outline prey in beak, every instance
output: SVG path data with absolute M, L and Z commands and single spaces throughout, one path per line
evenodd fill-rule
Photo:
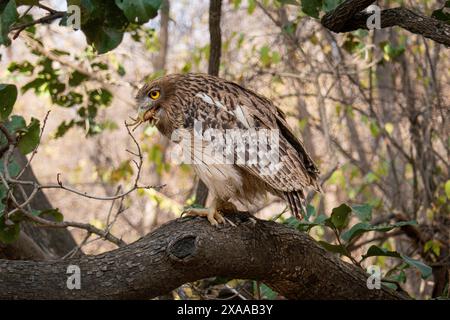
M 147 121 L 153 126 L 155 126 L 159 121 L 159 117 L 156 115 L 160 107 L 151 101 L 145 101 L 145 102 L 139 105 L 138 110 L 137 119 L 130 117 L 133 122 L 129 124 L 126 125 L 130 126 L 134 126 L 133 127 L 132 131 L 136 130 L 141 124 Z
M 156 115 L 157 112 L 159 108 L 158 106 L 151 102 L 149 104 L 148 102 L 144 105 L 140 105 L 138 109 L 138 119 L 142 122 L 149 121 L 151 125 L 156 125 L 159 120 L 159 119 Z

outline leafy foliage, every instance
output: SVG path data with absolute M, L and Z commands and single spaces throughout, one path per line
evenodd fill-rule
M 302 11 L 308 15 L 315 18 L 319 18 L 319 13 L 322 6 L 322 0 L 301 0 Z
M 331 229 L 336 236 L 337 244 L 335 244 L 320 240 L 317 242 L 326 250 L 349 258 L 358 265 L 367 258 L 372 257 L 390 257 L 402 259 L 407 266 L 417 268 L 421 273 L 424 279 L 428 278 L 431 274 L 431 268 L 422 262 L 414 259 L 398 252 L 374 245 L 370 246 L 366 253 L 364 253 L 359 261 L 355 260 L 351 253 L 352 247 L 359 238 L 365 233 L 374 231 L 383 233 L 406 226 L 416 225 L 417 221 L 403 221 L 392 224 L 385 224 L 377 225 L 371 224 L 372 210 L 373 206 L 366 204 L 350 206 L 344 203 L 332 210 L 330 217 L 323 215 L 317 215 L 313 221 L 309 221 L 317 214 L 313 206 L 308 205 L 308 212 L 303 221 L 298 221 L 293 217 L 286 219 L 286 223 L 302 231 L 308 231 L 317 226 Z M 349 227 L 349 222 L 353 217 L 361 221 Z
M 95 48 L 99 54 L 105 53 L 115 48 L 122 42 L 123 36 L 130 24 L 142 25 L 156 16 L 162 0 L 141 0 L 137 1 L 125 0 L 108 1 L 98 0 L 67 0 L 67 6 L 79 6 L 81 14 L 81 30 L 85 34 L 87 42 Z M 18 19 L 17 6 L 23 5 L 38 4 L 33 2 L 9 0 L 0 4 L 0 45 L 10 45 L 11 42 L 8 35 L 12 27 L 16 24 Z M 69 18 L 69 14 L 65 14 L 59 25 L 68 26 Z
M 9 84 L 0 84 L 0 120 L 3 121 L 7 119 L 11 113 L 13 108 L 13 106 L 17 98 L 17 90 L 16 86 Z
M 0 4 L 0 44 L 10 45 L 11 41 L 8 37 L 8 34 L 10 30 L 10 26 L 17 20 L 18 16 L 15 0 L 10 0 L 8 1 L 2 1 Z
M 40 122 L 38 119 L 32 118 L 30 123 L 27 127 L 23 129 L 23 133 L 20 137 L 18 145 L 19 149 L 23 154 L 27 154 L 34 150 L 38 144 L 39 143 L 40 129 Z
M 32 51 L 38 58 L 37 62 L 33 65 L 28 61 L 16 62 L 11 63 L 8 67 L 9 72 L 31 78 L 22 88 L 22 92 L 33 91 L 38 95 L 45 95 L 50 97 L 52 103 L 64 108 L 72 108 L 76 110 L 76 118 L 69 121 L 62 122 L 58 127 L 54 135 L 56 138 L 60 138 L 70 129 L 77 126 L 83 128 L 89 136 L 97 134 L 105 130 L 112 130 L 117 127 L 110 123 L 97 123 L 98 110 L 110 106 L 113 99 L 112 93 L 106 88 L 97 84 L 93 89 L 91 74 L 81 72 L 80 70 L 71 71 L 67 79 L 62 78 L 60 74 L 67 74 L 62 65 L 56 61 L 47 56 L 42 56 L 39 51 Z M 98 61 L 96 57 L 91 50 L 87 49 L 84 54 L 90 64 L 90 68 L 95 72 L 104 72 L 106 78 L 110 76 L 110 73 L 115 73 L 115 70 L 109 70 L 109 65 Z M 54 50 L 52 52 L 57 58 L 68 55 L 68 51 Z
M 135 1 L 131 0 L 115 0 L 116 5 L 123 11 L 128 21 L 133 22 L 140 24 L 146 23 L 157 15 L 157 11 L 161 4 L 163 0 L 139 0 Z
M 9 139 L 13 139 L 13 143 L 16 144 L 21 153 L 25 155 L 33 151 L 38 146 L 40 138 L 40 121 L 33 117 L 28 125 L 23 117 L 15 115 L 11 115 L 15 101 L 17 97 L 17 90 L 16 86 L 9 84 L 0 84 L 0 96 L 2 102 L 1 111 L 1 124 L 8 134 L 3 131 L 0 137 L 0 145 L 3 151 L 12 142 Z M 1 182 L 0 187 L 0 242 L 6 243 L 10 243 L 16 240 L 19 235 L 20 229 L 20 222 L 24 219 L 20 212 L 9 217 L 5 217 L 5 210 L 8 205 L 6 201 L 9 190 L 7 190 L 5 185 Z M 12 160 L 8 163 L 6 169 L 3 158 L 0 164 L 0 175 L 5 176 L 6 170 L 10 176 L 14 178 L 19 174 L 20 170 L 19 166 Z M 6 134 L 10 137 L 8 140 Z

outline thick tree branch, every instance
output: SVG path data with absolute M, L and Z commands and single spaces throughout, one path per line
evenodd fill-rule
M 205 219 L 186 217 L 169 222 L 135 243 L 104 254 L 60 261 L 20 261 L 0 260 L 0 299 L 95 299 L 99 298 L 112 299 L 147 299 L 164 294 L 187 282 L 214 276 L 261 280 L 286 297 L 292 299 L 401 299 L 405 297 L 386 288 L 369 290 L 366 284 L 367 275 L 359 268 L 344 262 L 317 245 L 312 238 L 289 227 L 273 222 L 256 219 L 244 213 L 234 213 L 226 215 L 236 226 L 227 225 L 217 228 L 210 225 Z M 81 290 L 67 290 L 67 269 L 68 265 L 78 265 L 81 270 Z
M 380 20 L 382 28 L 397 26 L 401 27 L 413 33 L 418 34 L 450 47 L 450 26 L 444 22 L 414 12 L 408 9 L 401 7 L 396 8 L 382 10 Z M 368 29 L 367 25 L 367 21 L 371 14 L 362 11 L 376 1 L 372 0 L 346 0 L 332 11 L 325 14 L 321 20 L 322 25 L 332 31 L 337 33 L 348 32 L 360 29 Z

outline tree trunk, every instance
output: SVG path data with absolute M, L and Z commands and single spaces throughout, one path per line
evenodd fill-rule
M 62 229 L 40 228 L 29 222 L 21 223 L 22 231 L 17 242 L 7 245 L 0 245 L 0 258 L 15 259 L 22 259 L 45 260 L 61 257 L 68 253 L 77 245 L 70 232 L 66 229 Z M 43 191 L 39 191 L 30 203 L 31 207 L 36 210 L 44 210 L 53 208 Z M 17 150 L 14 152 L 14 159 L 21 169 L 25 166 L 28 159 Z M 22 179 L 28 181 L 38 181 L 29 165 L 23 174 Z M 26 193 L 30 194 L 32 190 L 32 186 L 24 186 Z M 20 202 L 24 200 L 19 192 L 16 196 Z M 52 219 L 50 216 L 45 218 Z

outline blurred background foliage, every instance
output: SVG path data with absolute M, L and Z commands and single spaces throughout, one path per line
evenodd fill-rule
M 222 4 L 222 54 L 220 75 L 266 95 L 287 113 L 289 122 L 319 165 L 323 178 L 323 194 L 312 194 L 307 216 L 301 222 L 292 218 L 282 202 L 271 197 L 255 215 L 283 223 L 310 234 L 326 249 L 363 268 L 375 264 L 381 267 L 385 284 L 421 299 L 448 295 L 450 209 L 449 150 L 450 63 L 448 48 L 398 28 L 335 34 L 322 27 L 317 18 L 339 5 L 340 0 L 229 0 Z M 124 127 L 124 121 L 135 114 L 133 95 L 144 82 L 168 73 L 206 72 L 209 57 L 208 2 L 177 0 L 104 1 L 96 0 L 38 1 L 7 0 L 0 3 L 0 64 L 1 120 L 11 134 L 17 136 L 20 152 L 30 155 L 40 142 L 32 166 L 42 185 L 54 183 L 58 172 L 71 186 L 90 194 L 113 194 L 130 186 L 136 173 L 133 158 L 126 150 L 132 142 Z M 127 242 L 132 242 L 167 221 L 180 216 L 183 207 L 193 204 L 196 180 L 189 166 L 173 166 L 168 158 L 172 145 L 153 128 L 144 127 L 135 132 L 144 154 L 144 167 L 141 179 L 144 185 L 166 185 L 160 189 L 141 190 L 128 196 L 119 204 L 83 199 L 58 189 L 46 192 L 56 210 L 51 212 L 56 218 L 87 222 L 99 228 L 107 226 L 112 208 L 118 207 L 118 215 L 110 231 Z M 186 285 L 174 291 L 169 298 L 282 298 L 265 285 L 245 280 L 214 278 Z M 401 4 L 448 22 L 447 1 L 410 0 L 405 1 L 381 1 L 385 8 Z M 74 3 L 82 8 L 81 30 L 74 30 L 67 25 L 67 16 L 61 15 L 59 22 L 26 26 L 30 21 L 61 12 Z M 71 230 L 86 253 L 94 254 L 110 250 L 115 246 L 76 228 Z M 10 223 L 0 218 L 0 241 L 13 241 L 19 232 L 20 216 Z M 7 166 L 12 177 L 19 173 L 13 161 Z M 42 120 L 51 111 L 41 138 Z M 0 135 L 0 145 L 7 145 L 7 135 Z M 0 195 L 4 200 L 8 191 L 0 186 Z M 0 201 L 2 214 L 6 204 Z

